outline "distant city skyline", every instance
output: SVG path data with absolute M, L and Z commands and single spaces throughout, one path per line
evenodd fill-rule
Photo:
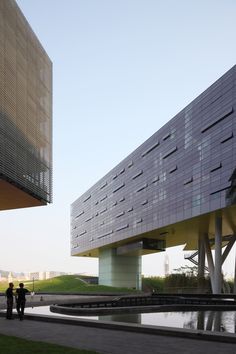
M 54 65 L 54 204 L 45 208 L 34 208 L 0 213 L 2 247 L 5 251 L 1 258 L 1 268 L 14 269 L 21 271 L 33 269 L 58 269 L 62 271 L 85 272 L 95 274 L 97 270 L 97 260 L 79 258 L 73 259 L 70 255 L 69 229 L 70 219 L 70 204 L 81 194 L 137 147 L 226 71 L 235 64 L 236 51 L 234 36 L 236 25 L 234 19 L 236 3 L 230 0 L 224 2 L 211 0 L 194 2 L 183 0 L 177 3 L 173 0 L 162 2 L 151 0 L 122 0 L 116 3 L 106 0 L 85 2 L 81 0 L 59 1 L 55 0 L 47 1 L 16 0 L 18 4 L 49 55 Z M 165 253 L 143 257 L 143 274 L 164 274 L 164 261 Z M 168 249 L 171 270 L 187 263 L 183 258 L 182 245 L 176 249 Z M 225 265 L 225 271 L 229 275 L 233 260 L 230 265 Z M 103 156 L 100 161 L 96 156 Z

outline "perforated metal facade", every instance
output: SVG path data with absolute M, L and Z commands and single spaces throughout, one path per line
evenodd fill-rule
M 45 204 L 52 201 L 52 63 L 14 0 L 0 0 L 0 7 L 0 189 L 1 197 L 5 196 L 0 203 L 0 209 L 6 209 Z
M 227 222 L 223 219 L 223 234 L 227 234 L 231 219 L 235 219 L 235 209 L 230 208 L 236 203 L 235 185 L 236 169 L 236 68 L 235 66 L 223 76 L 171 120 L 71 205 L 71 251 L 72 255 L 98 256 L 100 247 L 116 247 L 124 245 L 132 241 L 140 240 L 144 237 L 167 241 L 165 246 L 191 242 L 191 233 L 196 225 L 186 223 L 187 220 L 197 220 L 199 228 L 204 225 L 202 216 L 208 215 L 217 210 L 227 210 L 230 215 Z M 210 228 L 210 222 L 207 222 L 207 233 Z

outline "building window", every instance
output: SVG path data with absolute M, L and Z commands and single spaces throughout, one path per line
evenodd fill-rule
M 91 195 L 87 196 L 83 201 L 84 202 L 88 201 L 91 197 Z
M 158 146 L 159 146 L 159 141 L 158 141 L 155 143 L 142 153 L 141 156 L 143 157 L 150 153 L 152 151 Z
M 177 147 L 176 145 L 175 147 L 174 147 L 167 152 L 165 154 L 163 157 L 163 159 L 165 159 L 170 156 L 175 152 L 176 152 L 178 148 Z
M 126 213 L 123 211 L 121 212 L 114 217 L 118 218 L 124 215 Z
M 148 186 L 148 185 L 146 182 L 145 184 L 136 190 L 136 193 L 141 191 L 147 188 Z
M 170 139 L 171 133 L 170 132 L 166 134 L 162 139 L 164 141 L 168 139 L 169 137 Z
M 214 126 L 221 121 L 227 117 L 231 114 L 233 113 L 233 107 L 229 107 L 231 108 L 226 109 L 221 115 L 214 120 L 211 120 L 211 122 L 204 126 L 201 130 L 202 133 L 206 132 L 206 131 Z
M 116 228 L 116 231 L 120 231 L 129 227 L 129 224 L 126 224 L 120 227 Z
M 213 172 L 221 168 L 223 166 L 221 165 L 223 164 L 219 163 L 217 164 L 211 168 L 210 172 Z
M 221 140 L 221 144 L 222 144 L 233 138 L 233 132 L 226 134 Z
M 142 175 L 143 174 L 143 170 L 139 170 L 132 178 L 133 180 Z
M 106 187 L 107 186 L 107 182 L 106 182 L 102 184 L 100 188 L 100 190 Z
M 117 192 L 119 190 L 125 186 L 125 183 L 123 183 L 117 187 L 113 190 L 113 193 Z
M 133 166 L 133 161 L 130 161 L 128 165 L 128 169 L 129 168 Z
M 177 170 L 177 165 L 173 166 L 169 171 L 169 175 L 170 174 Z

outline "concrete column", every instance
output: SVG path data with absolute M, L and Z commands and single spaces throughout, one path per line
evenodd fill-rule
M 220 311 L 216 311 L 214 314 L 214 331 L 216 331 L 220 332 L 221 330 L 222 316 L 222 312 Z
M 206 326 L 206 330 L 211 331 L 212 331 L 213 322 L 214 318 L 214 312 L 212 311 L 210 311 L 208 317 Z
M 141 256 L 122 256 L 116 254 L 116 249 L 105 249 L 99 251 L 99 284 L 103 285 L 107 285 L 117 287 L 124 287 L 133 288 L 141 290 Z
M 215 270 L 214 274 L 215 286 L 215 292 L 213 293 L 219 294 L 221 293 L 222 285 L 222 269 L 221 271 L 222 265 L 222 217 L 217 215 L 215 219 Z

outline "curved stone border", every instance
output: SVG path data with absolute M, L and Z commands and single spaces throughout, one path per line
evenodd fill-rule
M 131 314 L 157 312 L 168 312 L 191 311 L 235 311 L 235 305 L 194 305 L 190 304 L 182 305 L 174 304 L 172 305 L 155 305 L 120 307 L 102 307 L 88 308 L 72 307 L 60 305 L 51 305 L 50 310 L 51 312 L 60 314 L 64 315 L 77 316 L 92 316 L 101 315 L 124 314 Z
M 28 320 L 46 322 L 68 325 L 100 328 L 114 330 L 127 331 L 131 332 L 151 334 L 156 335 L 169 336 L 182 337 L 192 339 L 230 343 L 236 343 L 236 338 L 235 334 L 218 332 L 214 332 L 199 330 L 195 330 L 178 328 L 166 327 L 162 326 L 142 325 L 130 323 L 116 322 L 100 321 L 94 320 L 78 319 L 62 317 L 55 317 L 43 315 L 36 315 L 26 314 L 24 319 Z

